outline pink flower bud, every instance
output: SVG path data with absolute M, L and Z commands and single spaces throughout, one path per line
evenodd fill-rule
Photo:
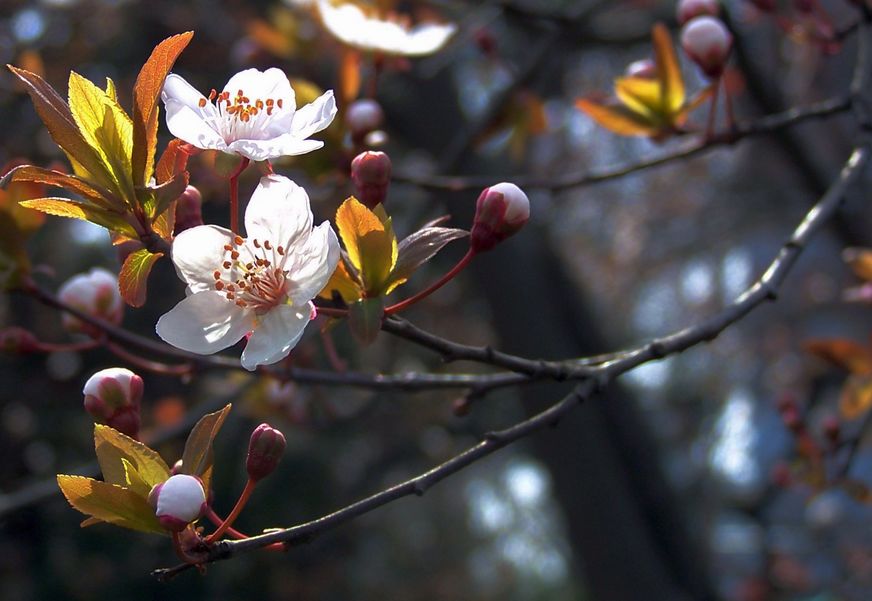
M 640 59 L 628 65 L 625 71 L 625 75 L 629 77 L 634 77 L 648 79 L 654 79 L 657 75 L 656 65 L 654 61 L 650 59 Z
M 384 120 L 384 114 L 380 105 L 377 101 L 370 99 L 360 99 L 349 104 L 345 117 L 347 126 L 353 140 L 358 143 L 364 139 L 366 135 L 380 127 Z
M 185 529 L 187 525 L 201 517 L 206 510 L 206 497 L 201 481 L 193 476 L 181 474 L 172 476 L 164 482 L 155 486 L 149 494 L 148 501 L 156 509 L 155 513 L 161 525 L 168 530 L 175 532 L 179 532 Z
M 264 423 L 256 428 L 251 435 L 246 463 L 246 469 L 250 479 L 258 481 L 265 477 L 274 471 L 286 447 L 286 441 L 283 433 Z
M 503 182 L 485 189 L 478 198 L 470 240 L 471 247 L 474 252 L 481 252 L 489 250 L 497 244 L 520 230 L 528 221 L 530 214 L 530 206 L 528 196 L 514 184 Z
M 371 209 L 385 200 L 391 176 L 391 161 L 387 154 L 379 151 L 367 151 L 358 155 L 351 163 L 351 176 L 357 191 L 358 200 Z
M 714 17 L 703 15 L 690 20 L 682 29 L 681 40 L 684 51 L 703 71 L 709 78 L 716 78 L 720 76 L 731 51 L 733 39 L 723 22 Z
M 29 331 L 20 327 L 11 327 L 0 330 L 0 351 L 12 354 L 27 354 L 35 351 L 39 349 L 39 340 Z
M 141 377 L 126 368 L 108 368 L 93 374 L 87 381 L 83 389 L 85 410 L 98 422 L 104 423 L 129 436 L 137 438 L 140 425 L 140 403 L 143 393 L 143 381 Z
M 709 15 L 715 17 L 719 16 L 720 8 L 718 0 L 679 0 L 677 8 L 677 18 L 679 25 L 683 25 L 695 17 L 703 15 Z
M 196 187 L 188 185 L 183 193 L 177 200 L 175 216 L 175 222 L 173 234 L 177 235 L 183 231 L 204 224 L 201 210 L 202 202 L 202 195 Z
M 71 278 L 61 286 L 58 295 L 62 302 L 82 312 L 116 325 L 122 321 L 124 304 L 119 291 L 117 277 L 105 269 L 95 268 L 87 273 L 77 275 Z M 69 333 L 83 333 L 95 337 L 100 336 L 100 331 L 89 324 L 83 322 L 70 314 L 64 313 L 62 319 L 63 326 Z

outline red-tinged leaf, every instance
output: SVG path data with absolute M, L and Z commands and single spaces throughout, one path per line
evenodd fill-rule
M 652 37 L 657 75 L 661 91 L 661 99 L 660 106 L 664 114 L 674 114 L 680 111 L 685 101 L 685 88 L 678 60 L 669 30 L 663 23 L 656 23 L 652 31 Z
M 153 219 L 164 213 L 170 205 L 180 197 L 185 190 L 188 184 L 188 172 L 184 171 L 177 174 L 169 180 L 155 187 L 148 187 L 137 191 L 141 206 L 143 206 L 149 218 Z
M 106 187 L 112 187 L 113 181 L 98 153 L 89 145 L 79 130 L 67 104 L 50 85 L 37 75 L 28 71 L 9 65 L 6 66 L 23 82 L 37 112 L 53 139 L 68 156 L 77 174 L 81 176 L 88 175 Z
M 80 196 L 84 199 L 106 209 L 118 212 L 125 212 L 125 202 L 112 193 L 72 175 L 31 165 L 22 165 L 10 171 L 0 181 L 0 187 L 5 187 L 7 183 L 22 182 L 29 182 L 47 185 L 63 189 Z
M 85 514 L 97 519 L 120 526 L 144 532 L 163 534 L 168 534 L 160 525 L 155 515 L 154 509 L 148 504 L 146 499 L 132 491 L 123 487 L 80 476 L 58 475 L 57 480 L 62 492 L 72 507 Z
M 427 227 L 417 231 L 406 238 L 399 243 L 397 263 L 391 273 L 385 294 L 388 294 L 398 286 L 404 283 L 420 266 L 434 257 L 449 242 L 468 236 L 469 234 L 466 230 L 440 227 Z
M 866 413 L 872 406 L 872 377 L 868 376 L 855 375 L 851 375 L 846 381 L 842 389 L 839 404 L 839 408 L 842 416 L 847 420 L 852 420 L 860 417 Z
M 177 204 L 174 200 L 161 214 L 156 217 L 152 223 L 152 230 L 164 239 L 170 242 L 172 241 L 176 220 L 176 208 Z
M 343 106 L 347 106 L 351 102 L 356 99 L 359 93 L 361 84 L 361 57 L 358 51 L 351 49 L 344 49 L 342 56 L 339 70 L 340 90 L 340 94 L 343 101 Z
M 127 471 L 123 464 L 125 460 L 132 465 L 138 473 L 139 477 L 150 487 L 165 481 L 170 475 L 170 471 L 167 465 L 156 452 L 144 444 L 129 437 L 106 425 L 95 424 L 94 433 L 95 448 L 97 457 L 104 479 L 107 483 L 127 486 L 131 484 L 126 475 Z
M 821 339 L 806 342 L 803 346 L 805 350 L 845 370 L 855 374 L 872 374 L 872 349 L 847 339 Z
M 647 120 L 623 106 L 602 104 L 586 99 L 577 99 L 575 105 L 581 110 L 603 127 L 617 134 L 627 136 L 644 136 L 653 137 L 662 133 L 661 127 Z
M 164 253 L 153 253 L 143 248 L 128 255 L 123 264 L 119 276 L 119 290 L 126 303 L 134 307 L 140 307 L 145 303 L 147 290 L 147 280 L 151 270 L 156 261 L 162 257 Z
M 19 202 L 20 206 L 37 210 L 51 215 L 88 221 L 129 238 L 137 239 L 138 235 L 136 231 L 123 215 L 101 208 L 77 202 L 65 198 L 49 197 Z
M 158 101 L 165 79 L 180 54 L 186 47 L 193 36 L 193 32 L 186 32 L 166 39 L 157 45 L 139 73 L 134 87 L 133 98 L 133 167 L 134 185 L 143 187 L 152 176 L 157 140 L 158 118 L 159 110 Z
M 212 445 L 215 438 L 223 424 L 231 408 L 229 403 L 223 409 L 205 416 L 199 420 L 192 430 L 186 442 L 182 459 L 182 473 L 198 476 L 203 480 L 205 490 L 209 490 L 211 477 L 212 457 Z
M 872 281 L 872 250 L 863 248 L 850 247 L 844 250 L 842 254 L 843 259 L 849 266 L 856 275 L 860 278 L 868 281 Z
M 372 343 L 375 339 L 380 331 L 384 314 L 383 296 L 374 298 L 362 299 L 349 305 L 349 325 L 352 333 L 355 338 L 362 346 L 366 346 Z
M 189 154 L 180 147 L 186 143 L 177 138 L 171 140 L 162 154 L 155 168 L 155 179 L 157 184 L 162 184 L 170 180 L 178 173 L 186 169 Z

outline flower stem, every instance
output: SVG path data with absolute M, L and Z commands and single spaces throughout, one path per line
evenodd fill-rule
M 218 526 L 217 530 L 211 534 L 206 539 L 206 543 L 212 543 L 219 539 L 230 527 L 235 520 L 239 515 L 250 497 L 257 482 L 249 478 L 244 488 L 231 512 L 227 517 L 222 524 Z
M 234 234 L 238 234 L 239 230 L 238 201 L 238 179 L 240 175 L 248 165 L 250 161 L 247 157 L 243 157 L 240 162 L 239 166 L 229 178 L 230 198 L 230 229 Z
M 712 85 L 713 90 L 710 110 L 704 136 L 705 140 L 709 140 L 713 137 L 718 103 L 718 99 L 720 92 L 721 77 L 719 77 Z
M 38 342 L 37 351 L 46 353 L 67 351 L 65 352 L 76 352 L 95 349 L 103 344 L 98 340 L 89 340 L 87 341 L 72 343 L 60 343 Z
M 193 370 L 193 366 L 189 363 L 174 365 L 146 359 L 127 350 L 123 346 L 108 340 L 104 342 L 105 347 L 117 356 L 142 369 L 154 373 L 177 376 L 184 376 L 190 374 Z
M 399 312 L 405 309 L 430 295 L 456 276 L 461 271 L 465 268 L 475 255 L 475 252 L 470 248 L 462 259 L 448 272 L 440 279 L 423 291 L 396 304 L 388 307 L 384 311 L 385 315 L 391 315 Z
M 205 515 L 217 526 L 220 526 L 225 521 L 209 506 L 207 506 Z M 238 540 L 246 539 L 251 537 L 231 527 L 227 527 L 226 533 Z M 275 543 L 265 547 L 264 550 L 275 551 L 284 551 L 286 546 L 282 543 Z

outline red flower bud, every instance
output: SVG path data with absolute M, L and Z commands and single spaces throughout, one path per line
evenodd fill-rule
M 154 486 L 148 495 L 148 501 L 155 509 L 155 513 L 161 525 L 168 530 L 175 532 L 179 532 L 185 529 L 188 524 L 200 518 L 206 510 L 206 500 L 202 482 L 194 476 L 180 474 L 172 476 L 162 483 Z
M 371 132 L 378 129 L 382 124 L 384 120 L 384 114 L 382 109 L 377 101 L 370 99 L 360 99 L 353 102 L 348 106 L 345 117 L 349 132 L 355 143 L 359 143 Z
M 204 224 L 201 210 L 202 202 L 202 195 L 196 187 L 188 185 L 183 193 L 177 200 L 175 216 L 175 222 L 173 234 L 177 235 L 183 231 Z
M 124 303 L 120 295 L 117 277 L 103 268 L 95 268 L 87 273 L 80 274 L 71 278 L 61 286 L 58 295 L 61 301 L 91 316 L 102 319 L 112 324 L 120 324 L 123 315 Z M 70 333 L 84 333 L 94 337 L 99 337 L 103 333 L 68 313 L 64 313 L 62 320 L 63 327 Z
M 704 15 L 693 18 L 683 27 L 681 35 L 682 46 L 685 52 L 703 71 L 708 77 L 715 79 L 721 75 L 732 48 L 733 39 L 723 22 L 712 16 Z
M 85 410 L 98 422 L 104 423 L 129 436 L 137 438 L 140 425 L 140 403 L 143 393 L 143 381 L 140 376 L 124 368 L 108 368 L 93 374 L 87 381 L 83 389 Z
M 476 211 L 470 237 L 470 244 L 474 252 L 481 252 L 489 250 L 497 244 L 520 230 L 528 221 L 530 213 L 529 199 L 525 193 L 514 184 L 503 182 L 485 189 L 477 200 Z
M 246 469 L 250 479 L 254 481 L 259 481 L 274 471 L 286 447 L 286 441 L 283 433 L 264 423 L 256 428 L 251 435 L 246 463 Z
M 385 200 L 391 176 L 391 161 L 387 154 L 379 151 L 367 151 L 358 155 L 351 163 L 351 176 L 357 191 L 358 200 L 371 209 Z
M 703 15 L 709 15 L 715 17 L 719 16 L 720 8 L 718 0 L 680 0 L 677 7 L 677 18 L 679 25 L 683 25 L 695 17 Z
M 39 340 L 29 331 L 20 327 L 11 327 L 0 330 L 0 350 L 7 353 L 14 354 L 27 354 L 35 351 L 39 349 Z

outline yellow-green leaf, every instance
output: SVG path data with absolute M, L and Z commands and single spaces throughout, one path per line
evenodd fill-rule
M 622 77 L 615 80 L 615 93 L 619 100 L 631 111 L 638 114 L 644 119 L 652 122 L 659 122 L 668 121 L 668 117 L 664 118 L 661 105 L 661 88 L 659 82 L 654 79 L 635 77 Z
M 39 199 L 29 200 L 18 203 L 22 206 L 40 211 L 47 214 L 63 217 L 78 219 L 92 222 L 129 238 L 138 239 L 138 234 L 131 224 L 122 215 L 100 208 L 63 198 L 49 197 Z
M 397 242 L 390 228 L 390 221 L 386 222 L 354 197 L 350 197 L 338 208 L 336 216 L 336 224 L 352 265 L 356 268 L 368 295 L 375 296 L 381 293 L 396 259 Z
M 135 469 L 139 476 L 149 488 L 168 479 L 170 474 L 169 468 L 160 456 L 146 445 L 129 437 L 106 425 L 95 424 L 94 435 L 96 453 L 104 478 L 108 483 L 122 485 L 129 484 L 123 462 L 128 461 Z
M 669 31 L 663 23 L 656 23 L 652 31 L 652 37 L 657 75 L 660 84 L 661 92 L 660 105 L 664 114 L 674 114 L 679 112 L 685 103 L 685 87 L 681 73 L 680 66 Z
M 133 185 L 131 162 L 132 158 L 133 136 L 132 122 L 122 108 L 103 90 L 75 72 L 71 72 L 69 79 L 69 106 L 74 119 L 87 142 L 96 150 L 107 169 L 111 174 L 116 185 L 115 189 L 120 196 L 132 202 L 135 195 Z
M 78 128 L 67 104 L 50 85 L 37 74 L 8 65 L 6 66 L 23 82 L 37 112 L 52 138 L 68 157 L 76 174 L 87 179 L 93 179 L 105 187 L 111 187 L 113 183 L 111 175 L 107 170 L 96 150 L 90 146 Z
M 148 485 L 139 473 L 136 467 L 131 462 L 124 458 L 121 459 L 125 474 L 126 486 L 128 488 L 140 496 L 147 498 L 153 486 Z
M 633 112 L 621 105 L 606 105 L 587 99 L 576 99 L 576 106 L 603 127 L 617 134 L 627 136 L 654 136 L 661 133 L 661 127 Z
M 211 477 L 212 455 L 212 443 L 224 422 L 231 408 L 230 403 L 222 409 L 216 412 L 208 414 L 199 420 L 192 430 L 186 442 L 182 459 L 182 473 L 198 476 L 203 480 L 205 491 L 209 490 Z
M 142 248 L 128 255 L 123 264 L 119 274 L 119 290 L 126 303 L 135 307 L 140 307 L 145 303 L 147 291 L 147 280 L 151 270 L 157 260 L 162 257 L 164 253 L 152 253 L 148 249 Z
M 359 284 L 349 272 L 344 261 L 339 261 L 336 268 L 327 284 L 318 296 L 328 300 L 332 300 L 334 291 L 338 293 L 346 304 L 350 304 L 361 298 L 363 294 Z
M 144 498 L 132 491 L 120 486 L 80 476 L 58 475 L 57 480 L 62 492 L 72 507 L 85 514 L 109 523 L 139 531 L 162 534 L 168 534 L 160 525 L 153 510 Z
M 144 187 L 152 176 L 156 148 L 159 110 L 158 101 L 165 79 L 179 55 L 194 36 L 191 31 L 169 37 L 158 44 L 138 74 L 133 91 L 133 155 L 132 160 L 134 185 Z

